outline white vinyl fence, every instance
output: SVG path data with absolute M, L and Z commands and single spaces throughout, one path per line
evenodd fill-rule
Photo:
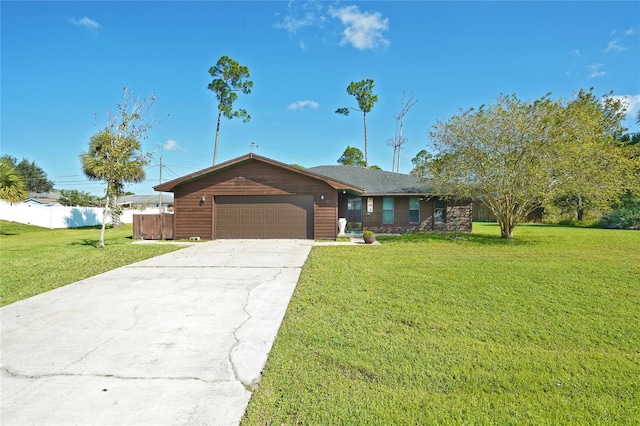
M 29 203 L 21 203 L 13 204 L 0 200 L 0 219 L 20 223 L 32 225 L 51 229 L 58 228 L 73 228 L 100 225 L 102 225 L 103 209 L 98 207 L 77 207 L 55 206 L 45 206 Z M 143 210 L 129 209 L 125 209 L 121 217 L 123 223 L 133 223 L 133 214 L 158 214 L 158 207 Z M 110 223 L 110 218 L 107 218 L 107 223 Z

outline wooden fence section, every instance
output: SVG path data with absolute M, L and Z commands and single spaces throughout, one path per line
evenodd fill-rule
M 480 201 L 473 201 L 473 221 L 486 222 L 495 222 L 496 219 L 493 213 L 485 204 Z
M 133 215 L 133 239 L 154 240 L 173 239 L 174 231 L 174 214 L 162 214 L 150 215 Z
M 480 201 L 473 201 L 473 221 L 484 222 L 496 222 L 496 219 L 492 211 L 485 205 Z M 537 223 L 542 222 L 544 211 L 544 207 L 538 207 L 533 211 L 526 216 L 525 222 L 533 223 Z

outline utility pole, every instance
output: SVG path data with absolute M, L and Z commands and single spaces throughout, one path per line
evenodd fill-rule
M 164 237 L 164 226 L 162 199 L 162 193 L 163 192 L 159 191 L 159 209 L 160 231 L 160 239 L 162 240 Z M 162 184 L 162 164 L 163 156 L 160 156 L 159 165 L 159 183 Z
M 163 156 L 160 156 L 159 163 L 159 184 L 162 184 L 162 174 L 163 160 Z M 163 192 L 159 191 L 159 211 L 161 215 L 163 211 L 162 202 L 162 193 Z

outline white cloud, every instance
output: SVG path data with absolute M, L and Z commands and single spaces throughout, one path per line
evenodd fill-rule
M 303 100 L 301 101 L 297 101 L 289 105 L 288 105 L 287 109 L 292 111 L 301 110 L 307 107 L 314 109 L 318 109 L 319 105 L 316 101 L 310 100 Z
M 616 52 L 620 52 L 628 49 L 625 47 L 621 45 L 619 40 L 610 40 L 608 44 L 606 49 L 604 51 L 605 53 Z
M 604 50 L 604 53 L 618 53 L 629 49 L 629 47 L 624 45 L 623 41 L 629 37 L 634 35 L 637 33 L 638 29 L 634 27 L 631 27 L 622 32 L 621 36 L 615 36 L 618 34 L 617 30 L 613 30 L 610 36 L 611 39 Z
M 321 27 L 326 20 L 323 14 L 324 5 L 320 2 L 309 1 L 299 2 L 290 1 L 287 6 L 287 11 L 280 21 L 275 23 L 274 28 L 283 29 L 292 34 L 294 34 L 306 27 Z
M 592 78 L 601 77 L 607 74 L 606 73 L 602 68 L 604 67 L 604 64 L 592 64 L 587 67 L 590 71 L 589 79 L 590 78 Z
M 162 145 L 162 149 L 166 151 L 174 151 L 178 150 L 182 151 L 183 149 L 175 140 L 171 139 L 169 139 Z
M 275 27 L 279 29 L 283 29 L 290 33 L 295 34 L 299 30 L 305 27 L 314 25 L 315 21 L 315 16 L 311 13 L 307 13 L 301 18 L 296 18 L 290 15 L 285 16 L 282 21 L 275 24 Z
M 333 17 L 339 19 L 344 26 L 346 27 L 342 33 L 343 37 L 340 44 L 350 44 L 357 49 L 362 50 L 367 49 L 371 49 L 382 46 L 386 46 L 390 44 L 389 40 L 384 38 L 383 33 L 388 30 L 388 19 L 383 17 L 379 12 L 360 12 L 358 6 L 353 5 L 340 8 L 329 8 L 329 14 Z
M 621 100 L 627 109 L 626 113 L 628 118 L 633 119 L 640 109 L 640 94 L 635 95 L 617 95 L 612 98 Z
M 82 27 L 92 31 L 96 31 L 103 27 L 97 22 L 85 16 L 79 19 L 71 18 L 69 20 L 70 23 L 74 25 Z

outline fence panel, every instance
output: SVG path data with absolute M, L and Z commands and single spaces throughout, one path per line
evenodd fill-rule
M 174 214 L 157 214 L 153 215 L 149 214 L 133 214 L 133 239 L 154 240 L 173 239 L 174 219 Z

